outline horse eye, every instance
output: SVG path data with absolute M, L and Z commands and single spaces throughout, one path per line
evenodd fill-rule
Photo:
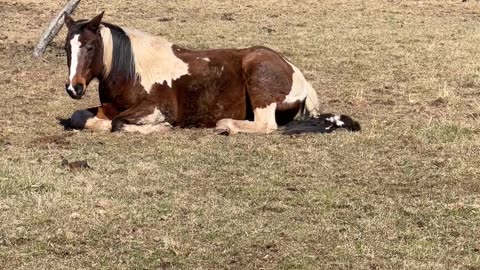
M 84 47 L 88 50 L 86 51 L 89 51 L 93 50 L 93 45 L 89 45 L 91 44 L 87 45 Z

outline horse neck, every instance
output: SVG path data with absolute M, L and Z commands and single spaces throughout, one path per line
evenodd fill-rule
M 124 31 L 122 28 L 110 24 L 106 24 L 101 27 L 100 32 L 103 44 L 103 53 L 102 57 L 103 65 L 102 72 L 96 77 L 105 85 L 111 85 L 134 84 L 136 77 L 133 53 L 128 35 Z
M 172 58 L 172 43 L 160 37 L 152 36 L 134 29 L 120 28 L 122 33 L 119 37 L 118 27 L 114 26 L 117 30 L 111 30 L 110 27 L 104 26 L 101 29 L 104 51 L 103 55 L 104 69 L 104 73 L 98 78 L 108 85 L 113 84 L 125 84 L 134 86 L 139 76 L 148 81 L 153 76 L 155 72 L 163 73 L 166 66 L 175 62 Z M 114 54 L 120 51 L 119 56 Z M 118 44 L 120 39 L 124 39 L 120 43 Z M 115 61 L 115 67 L 112 61 Z

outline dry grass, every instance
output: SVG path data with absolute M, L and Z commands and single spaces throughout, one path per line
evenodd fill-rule
M 142 0 L 106 1 L 83 0 L 76 17 L 89 17 L 104 9 L 109 21 L 138 28 L 192 48 L 239 47 L 261 44 L 277 49 L 302 68 L 320 95 L 324 110 L 351 114 L 362 122 L 365 131 L 357 134 L 344 133 L 288 137 L 277 134 L 217 137 L 209 130 L 180 130 L 164 135 L 117 134 L 64 131 L 56 118 L 67 118 L 74 110 L 97 105 L 98 99 L 94 84 L 83 101 L 73 101 L 64 93 L 63 84 L 67 76 L 65 59 L 61 57 L 64 31 L 55 41 L 43 59 L 31 59 L 32 49 L 42 30 L 64 1 L 0 0 L 0 14 L 4 22 L 0 33 L 0 269 L 455 269 L 480 269 L 480 142 L 479 138 L 480 50 L 480 3 L 476 1 L 303 1 L 204 1 L 200 0 L 154 1 Z M 92 169 L 70 170 L 60 164 L 63 158 L 70 160 L 87 160 Z

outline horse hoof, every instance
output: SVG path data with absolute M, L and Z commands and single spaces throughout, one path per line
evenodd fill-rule
M 122 119 L 113 119 L 111 125 L 112 125 L 111 130 L 111 132 L 118 132 L 122 130 L 124 126 L 126 121 Z
M 214 130 L 215 134 L 220 135 L 228 136 L 230 134 L 230 130 L 227 128 L 217 128 Z

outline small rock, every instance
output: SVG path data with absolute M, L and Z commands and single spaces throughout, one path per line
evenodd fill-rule
M 4 142 L 6 143 L 3 143 L 3 149 L 5 150 L 9 150 L 13 147 L 12 143 L 8 142 Z
M 232 13 L 225 13 L 221 16 L 221 20 L 232 21 L 236 20 L 233 17 L 234 14 Z
M 99 200 L 95 205 L 95 206 L 100 208 L 105 209 L 110 205 L 110 202 L 107 200 Z
M 91 169 L 86 160 L 82 160 L 70 162 L 66 159 L 62 159 L 61 165 L 64 166 L 69 166 L 67 167 L 71 170 L 84 169 Z
M 287 185 L 286 190 L 294 192 L 299 191 L 299 189 L 297 187 L 293 186 L 288 186 Z
M 158 21 L 161 22 L 166 22 L 171 21 L 174 19 L 172 18 L 159 18 Z
M 268 31 L 266 32 L 271 33 L 276 32 L 276 30 L 266 27 L 262 27 L 262 29 Z
M 417 227 L 422 228 L 424 228 L 426 225 L 424 221 L 420 220 L 419 219 L 416 223 Z
M 62 159 L 61 164 L 63 166 L 67 166 L 69 163 L 67 159 Z
M 275 247 L 276 245 L 273 243 L 268 243 L 265 245 L 266 249 L 271 249 Z
M 69 163 L 69 165 L 70 169 L 74 169 L 87 168 L 91 168 L 88 164 L 86 160 L 79 160 L 81 161 L 76 161 Z
M 9 210 L 10 208 L 11 207 L 5 204 L 0 204 L 0 210 Z
M 454 238 L 458 238 L 461 234 L 460 233 L 456 231 L 452 231 L 451 233 L 450 231 L 450 235 L 454 237 Z
M 79 219 L 80 218 L 80 214 L 76 212 L 75 212 L 71 214 L 70 217 L 72 219 Z

